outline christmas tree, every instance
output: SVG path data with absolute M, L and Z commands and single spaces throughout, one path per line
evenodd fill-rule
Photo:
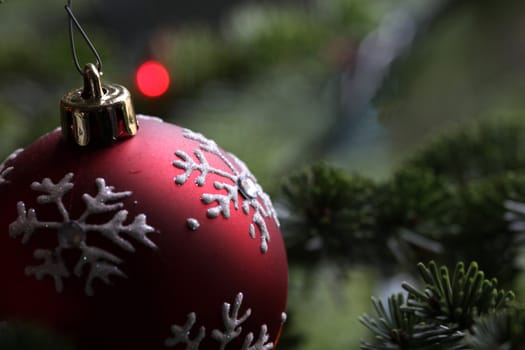
M 131 87 L 137 109 L 206 134 L 246 162 L 275 201 L 290 265 L 288 318 L 278 349 L 520 349 L 525 347 L 524 279 L 522 246 L 525 229 L 525 125 L 523 101 L 524 71 L 521 64 L 525 45 L 524 4 L 514 1 L 427 0 L 423 1 L 312 0 L 263 2 L 208 4 L 197 9 L 188 4 L 164 3 L 157 8 L 145 2 L 107 4 L 101 1 L 75 3 L 75 11 L 102 56 L 110 79 Z M 0 157 L 4 157 L 57 125 L 56 102 L 64 91 L 78 84 L 70 59 L 66 17 L 62 1 L 49 1 L 43 8 L 34 1 L 6 1 L 0 4 Z M 0 349 L 74 349 L 67 338 L 35 325 L 0 323 Z M 145 60 L 161 61 L 171 75 L 171 87 L 158 98 L 149 98 L 135 84 L 135 71 Z M 78 43 L 79 57 L 90 57 L 89 48 Z M 126 13 L 126 20 L 115 18 L 116 13 Z

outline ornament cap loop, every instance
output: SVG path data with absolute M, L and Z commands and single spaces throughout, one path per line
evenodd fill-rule
M 84 87 L 67 92 L 61 99 L 61 120 L 62 132 L 65 139 L 70 140 L 81 146 L 96 145 L 94 146 L 107 145 L 128 138 L 136 134 L 138 129 L 138 124 L 129 92 L 125 87 L 117 84 L 102 84 L 99 71 L 94 64 L 89 63 L 85 66 L 84 75 Z
M 84 74 L 84 88 L 82 92 L 82 97 L 86 100 L 97 100 L 101 99 L 104 93 L 102 87 L 101 83 L 100 74 L 94 64 L 89 63 L 85 65 Z

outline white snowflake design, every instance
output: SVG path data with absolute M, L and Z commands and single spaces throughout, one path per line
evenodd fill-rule
M 215 142 L 199 134 L 187 129 L 183 129 L 183 137 L 198 142 L 200 147 L 193 152 L 196 160 L 185 152 L 179 150 L 174 153 L 180 159 L 173 162 L 174 166 L 185 171 L 174 178 L 175 184 L 182 185 L 186 183 L 194 171 L 199 171 L 200 175 L 196 178 L 195 183 L 201 187 L 205 185 L 208 174 L 216 174 L 225 180 L 215 181 L 213 186 L 218 190 L 223 190 L 227 193 L 206 193 L 201 196 L 202 203 L 209 204 L 216 203 L 217 205 L 207 210 L 207 216 L 214 219 L 220 215 L 227 219 L 231 216 L 230 204 L 233 203 L 233 208 L 238 211 L 240 206 L 245 215 L 250 215 L 251 208 L 253 211 L 252 222 L 249 227 L 248 232 L 251 238 L 256 238 L 256 226 L 260 235 L 260 249 L 262 253 L 267 253 L 270 235 L 264 218 L 271 217 L 279 227 L 278 219 L 269 197 L 262 189 L 244 163 L 232 154 L 229 154 L 234 161 L 235 165 L 223 154 Z M 212 167 L 206 157 L 206 153 L 218 157 L 232 171 L 229 172 Z
M 54 204 L 62 219 L 61 221 L 39 221 L 36 210 L 31 207 L 28 211 L 24 202 L 17 202 L 18 219 L 9 225 L 9 233 L 12 238 L 20 238 L 23 244 L 27 243 L 37 232 L 46 231 L 55 231 L 57 238 L 57 245 L 53 250 L 43 249 L 36 249 L 33 254 L 35 258 L 43 260 L 42 264 L 37 266 L 28 266 L 25 271 L 28 276 L 33 276 L 40 281 L 47 275 L 53 278 L 57 292 L 63 292 L 63 279 L 70 277 L 71 272 L 66 265 L 62 254 L 65 250 L 74 249 L 80 252 L 78 260 L 72 271 L 77 277 L 81 277 L 86 265 L 88 269 L 88 275 L 85 284 L 85 293 L 90 296 L 94 294 L 93 285 L 94 280 L 98 279 L 109 285 L 111 275 L 127 277 L 118 266 L 121 262 L 120 258 L 107 251 L 94 246 L 89 246 L 86 241 L 89 234 L 96 233 L 109 240 L 119 247 L 129 252 L 134 252 L 135 248 L 129 241 L 120 235 L 125 235 L 150 248 L 157 247 L 146 235 L 154 231 L 154 228 L 146 224 L 146 216 L 142 214 L 136 216 L 131 224 L 125 225 L 129 212 L 123 208 L 122 199 L 131 196 L 132 192 L 128 191 L 120 192 L 114 192 L 114 187 L 106 185 L 105 179 L 96 178 L 97 193 L 94 197 L 86 193 L 81 196 L 85 206 L 85 211 L 76 219 L 72 219 L 64 204 L 64 196 L 75 186 L 72 181 L 73 173 L 68 173 L 56 184 L 46 177 L 42 182 L 33 182 L 30 187 L 35 191 L 43 193 L 37 197 L 37 204 Z M 94 215 L 114 213 L 114 217 L 102 224 L 87 223 L 88 219 L 92 220 Z
M 0 163 L 0 185 L 7 183 L 9 181 L 5 178 L 13 169 L 14 171 L 14 167 L 10 166 L 11 167 L 6 167 L 5 163 L 10 160 L 14 159 L 19 153 L 23 151 L 23 149 L 17 149 L 10 155 L 7 158 L 4 162 Z
M 222 316 L 225 330 L 220 330 L 216 329 L 212 330 L 211 337 L 218 342 L 220 346 L 219 350 L 224 350 L 230 342 L 241 335 L 242 331 L 242 325 L 251 315 L 251 308 L 247 309 L 243 315 L 239 318 L 239 313 L 243 299 L 243 293 L 238 293 L 235 299 L 233 306 L 229 303 L 225 302 L 222 308 Z M 190 339 L 190 333 L 197 320 L 196 314 L 192 312 L 187 315 L 187 320 L 184 326 L 174 325 L 170 328 L 174 336 L 165 340 L 165 347 L 172 347 L 178 344 L 182 344 L 186 345 L 185 350 L 198 350 L 201 342 L 206 336 L 206 330 L 202 325 L 194 339 Z M 273 349 L 273 343 L 268 341 L 270 337 L 266 325 L 262 325 L 257 340 L 254 342 L 255 335 L 250 331 L 245 337 L 241 350 L 269 350 Z
M 174 336 L 165 340 L 165 347 L 172 347 L 180 343 L 186 345 L 186 350 L 198 350 L 201 342 L 205 337 L 205 327 L 200 327 L 198 335 L 194 339 L 190 339 L 190 332 L 196 322 L 196 314 L 194 312 L 187 314 L 187 320 L 184 326 L 172 325 L 171 330 Z

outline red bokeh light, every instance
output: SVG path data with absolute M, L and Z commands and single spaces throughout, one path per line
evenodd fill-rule
M 168 90 L 170 83 L 170 77 L 166 68 L 160 63 L 156 61 L 149 60 L 140 65 L 136 73 L 136 84 L 140 92 L 147 97 L 158 97 L 164 94 Z

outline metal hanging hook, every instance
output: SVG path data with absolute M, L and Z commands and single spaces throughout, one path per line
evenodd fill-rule
M 100 57 L 94 45 L 74 15 L 72 11 L 71 0 L 68 0 L 68 3 L 64 6 L 67 13 L 69 17 L 69 29 L 70 45 L 73 58 L 76 67 L 79 73 L 83 76 L 85 74 L 79 62 L 78 57 L 75 46 L 74 34 L 73 29 L 73 23 L 78 30 L 86 43 L 94 55 L 96 59 L 97 63 L 97 68 L 100 74 L 102 74 L 102 62 Z

